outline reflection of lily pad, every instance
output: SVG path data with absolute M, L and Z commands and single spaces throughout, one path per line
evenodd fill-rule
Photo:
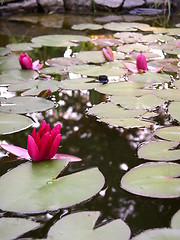
M 78 90 L 84 90 L 93 89 L 99 85 L 99 83 L 91 82 L 92 81 L 96 80 L 92 78 L 79 78 L 77 79 L 76 79 L 60 81 L 59 86 L 61 89 Z
M 100 213 L 98 212 L 78 212 L 80 213 L 76 213 L 68 215 L 62 218 L 52 226 L 48 234 L 48 239 L 56 240 L 60 240 L 59 239 L 60 236 L 61 240 L 70 240 L 75 239 L 82 240 L 86 239 L 87 240 L 96 240 L 94 239 L 103 240 L 108 240 L 112 238 L 114 240 L 119 240 L 119 236 L 121 236 L 121 240 L 129 240 L 130 236 L 130 230 L 126 223 L 121 220 L 122 219 L 117 219 L 97 228 L 93 228 L 98 218 Z
M 180 229 L 180 210 L 179 211 L 178 210 L 172 218 L 171 221 L 171 227 L 174 229 Z
M 86 23 L 80 23 L 82 24 L 77 24 L 72 26 L 71 28 L 74 30 L 84 30 L 88 29 L 93 30 L 99 30 L 103 28 L 102 25 L 98 24 Z
M 169 113 L 173 119 L 175 119 L 180 122 L 180 110 L 179 112 L 180 106 L 180 102 L 174 102 L 170 103 L 170 104 L 168 108 Z
M 21 113 L 21 114 L 34 112 L 43 111 L 54 107 L 54 103 L 52 101 L 37 97 L 15 97 L 7 99 L 6 98 L 6 102 L 2 103 L 4 104 L 0 106 L 0 112 L 13 113 Z
M 21 130 L 23 130 L 31 126 L 33 123 L 31 119 L 27 117 L 15 114 L 11 114 L 5 113 L 0 112 L 0 134 L 7 134 L 17 132 Z
M 180 175 L 180 166 L 179 164 L 171 163 L 146 163 L 132 169 L 123 176 L 121 180 L 121 187 L 127 191 L 132 193 L 135 194 L 148 197 L 165 198 L 172 198 L 179 197 L 180 195 L 180 189 L 179 187 L 180 183 L 180 179 L 176 177 Z
M 159 229 L 153 229 L 147 230 L 136 236 L 131 239 L 132 240 L 179 240 L 180 232 L 180 230 L 178 230 L 167 228 L 161 228 Z
M 174 126 L 170 127 L 165 127 L 158 129 L 154 132 L 155 135 L 163 139 L 177 142 L 180 142 L 180 127 L 178 126 Z
M 180 149 L 177 149 L 173 150 L 173 148 L 177 147 L 178 143 L 176 142 L 172 142 L 161 141 L 157 142 L 151 142 L 140 147 L 138 151 L 138 155 L 140 159 L 141 158 L 148 160 L 159 161 L 170 161 L 179 160 L 180 158 Z
M 33 229 L 38 227 L 40 224 L 26 219 L 18 218 L 13 218 L 7 217 L 9 218 L 1 218 L 0 221 L 0 225 L 1 239 L 5 239 L 3 240 L 10 239 L 14 239 L 23 234 Z
M 6 210 L 10 211 L 25 212 L 31 212 L 51 210 L 68 207 L 86 200 L 98 193 L 104 185 L 104 179 L 101 173 L 95 168 L 83 171 L 68 175 L 63 177 L 57 178 L 56 177 L 64 168 L 68 163 L 68 159 L 66 160 L 56 160 L 42 161 L 37 163 L 33 163 L 28 162 L 17 167 L 13 169 L 4 175 L 0 179 L 0 193 L 1 195 L 0 208 Z

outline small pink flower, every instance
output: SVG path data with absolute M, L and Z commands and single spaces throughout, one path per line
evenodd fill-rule
M 107 61 L 113 61 L 114 59 L 114 55 L 111 48 L 109 47 L 105 47 L 107 48 L 103 48 L 102 51 L 102 52 L 104 56 Z
M 136 67 L 138 72 L 144 71 L 143 72 L 147 70 L 147 63 L 146 58 L 144 54 L 141 53 L 137 56 L 136 61 Z
M 45 122 L 47 121 L 44 120 L 41 125 L 39 130 L 36 134 L 35 128 L 33 129 L 32 136 L 30 135 L 28 135 L 27 146 L 28 153 L 32 160 L 35 161 L 45 160 L 53 158 L 57 151 L 60 143 L 61 138 L 60 129 L 61 131 L 61 126 L 62 125 L 58 124 L 51 130 L 50 125 Z
M 38 70 L 42 68 L 43 67 L 43 63 L 39 64 L 39 60 L 37 60 L 34 62 L 32 62 L 32 60 L 27 53 L 23 54 L 25 53 L 21 53 L 19 57 L 19 62 L 22 68 L 23 69 L 34 70 Z
M 180 41 L 179 41 L 176 46 L 176 48 L 180 48 Z

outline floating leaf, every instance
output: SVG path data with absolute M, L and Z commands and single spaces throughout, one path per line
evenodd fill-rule
M 138 41 L 143 35 L 141 33 L 131 32 L 117 32 L 119 33 L 115 33 L 114 36 L 116 38 L 117 38 L 126 43 L 134 43 Z
M 166 42 L 174 40 L 174 38 L 166 35 L 147 34 L 149 35 L 145 35 L 141 37 L 140 41 L 143 42 L 148 43 L 160 41 L 161 42 Z
M 175 198 L 180 196 L 180 187 L 179 189 L 180 180 L 178 177 L 180 174 L 180 166 L 179 164 L 171 163 L 146 163 L 132 169 L 123 176 L 121 180 L 121 187 L 127 191 L 141 196 L 160 198 Z
M 111 46 L 116 46 L 122 43 L 122 42 L 123 41 L 112 38 L 99 38 L 97 39 L 92 39 L 92 40 L 91 42 L 96 45 L 100 45 L 104 47 L 107 46 L 113 47 Z
M 143 74 L 133 75 L 129 76 L 129 80 L 135 82 L 143 82 L 147 84 L 159 83 L 170 82 L 171 80 L 169 75 L 165 74 L 161 74 L 149 72 L 147 72 Z
M 165 127 L 158 129 L 154 132 L 155 135 L 163 139 L 171 141 L 180 142 L 180 127 L 178 126 L 174 126 L 170 127 Z
M 180 229 L 180 210 L 178 210 L 172 218 L 171 221 L 171 228 L 176 229 Z
M 158 90 L 153 92 L 153 94 L 159 97 L 169 101 L 180 101 L 180 89 L 170 89 L 166 90 Z
M 141 146 L 138 151 L 138 157 L 141 158 L 148 160 L 159 161 L 170 161 L 179 160 L 180 158 L 180 149 L 178 149 L 172 150 L 179 144 L 176 142 L 172 142 L 160 141 L 158 142 L 151 142 Z
M 1 218 L 0 221 L 0 226 L 1 238 L 5 240 L 6 239 L 13 239 L 17 238 L 24 233 L 34 229 L 40 226 L 40 224 L 27 219 L 17 218 L 13 218 L 7 217 L 9 218 Z
M 86 239 L 87 240 L 92 240 L 96 239 L 101 240 L 108 240 L 112 238 L 114 240 L 119 240 L 119 236 L 121 236 L 121 240 L 129 240 L 130 236 L 130 230 L 128 226 L 125 222 L 120 219 L 117 219 L 100 227 L 96 228 L 94 228 L 94 226 L 100 214 L 99 212 L 79 212 L 77 213 L 71 214 L 64 217 L 55 223 L 51 228 L 48 234 L 48 239 L 59 240 L 57 239 L 61 238 L 61 240 L 70 240 L 75 239 L 82 240 Z
M 60 81 L 59 86 L 61 89 L 78 90 L 84 90 L 93 89 L 100 85 L 99 83 L 91 82 L 92 81 L 96 80 L 92 78 L 79 78 L 77 79 L 76 79 Z
M 80 30 L 80 31 L 88 29 L 93 30 L 99 30 L 103 28 L 103 26 L 99 24 L 85 23 L 80 23 L 82 24 L 77 24 L 72 26 L 71 28 L 74 30 Z
M 21 113 L 21 114 L 34 112 L 43 111 L 54 107 L 54 103 L 52 101 L 37 97 L 15 97 L 11 98 L 5 100 L 7 101 L 3 103 L 4 104 L 0 106 L 0 112 L 13 113 Z
M 56 67 L 61 67 L 63 68 L 69 66 L 80 65 L 84 63 L 84 62 L 79 59 L 75 58 L 71 58 L 59 57 L 60 58 L 56 58 L 48 59 L 46 62 L 48 65 Z
M 55 47 L 62 47 L 75 46 L 80 42 L 86 42 L 92 40 L 89 37 L 77 35 L 43 35 L 45 36 L 40 36 L 32 38 L 31 41 L 34 43 L 39 44 L 44 46 Z
M 82 51 L 80 52 L 76 55 L 76 59 L 77 58 L 86 63 L 101 63 L 106 62 L 106 61 L 102 52 L 103 51 Z
M 108 23 L 104 25 L 104 27 L 105 29 L 118 32 L 119 31 L 137 31 L 137 29 L 139 29 L 148 28 L 149 26 L 148 24 L 133 22 L 121 22 L 119 23 L 113 22 L 109 23 Z
M 15 114 L 11 114 L 5 113 L 0 112 L 0 134 L 8 134 L 20 131 L 21 130 L 23 130 L 31 126 L 33 123 L 31 119 L 27 117 Z
M 121 46 L 120 45 L 117 49 L 117 51 L 118 51 L 126 53 L 130 53 L 134 51 L 140 52 L 140 51 L 144 52 L 149 50 L 150 48 L 151 47 L 141 44 L 126 44 Z
M 66 73 L 67 71 L 62 67 L 59 66 L 55 67 L 48 67 L 41 69 L 41 73 L 46 74 L 51 74 L 56 75 L 57 74 L 61 75 Z
M 3 47 L 0 47 L 0 56 L 4 56 L 10 53 L 12 52 L 8 49 Z
M 102 175 L 97 168 L 90 169 L 65 176 L 59 178 L 55 178 L 64 168 L 68 163 L 68 159 L 66 160 L 59 160 L 43 161 L 36 163 L 32 163 L 28 162 L 17 167 L 13 169 L 4 175 L 0 179 L 0 193 L 1 195 L 0 208 L 4 210 L 20 212 L 32 212 L 52 210 L 68 207 L 86 200 L 98 193 L 104 185 L 104 179 Z
M 117 95 L 119 96 L 112 96 L 111 101 L 112 103 L 116 104 L 120 104 L 123 108 L 128 109 L 152 109 L 163 104 L 165 100 L 162 100 L 162 99 L 152 95 L 147 95 L 139 97 L 138 98 L 133 96 L 123 96 Z
M 42 45 L 32 43 L 28 43 L 22 42 L 24 43 L 20 43 L 8 44 L 6 47 L 12 51 L 30 51 L 34 49 L 32 48 L 40 48 L 41 46 Z
M 180 102 L 174 102 L 170 103 L 170 104 L 168 108 L 169 113 L 173 119 L 175 119 L 180 122 L 180 110 L 179 112 L 180 106 Z
M 167 35 L 178 36 L 180 35 L 180 28 L 165 28 L 167 29 L 159 30 L 155 30 L 154 33 L 163 33 L 161 34 L 166 33 Z
M 180 232 L 180 230 L 178 230 L 167 228 L 160 228 L 158 229 L 153 229 L 147 230 L 136 236 L 131 239 L 132 240 L 179 240 Z
M 19 62 L 19 60 L 17 56 L 3 56 L 5 57 L 0 57 L 0 71 L 10 70 L 15 69 L 21 69 Z

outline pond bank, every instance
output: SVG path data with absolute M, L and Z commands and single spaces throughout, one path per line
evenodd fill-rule
M 29 1 L 23 0 L 19 1 L 9 0 L 1 0 L 0 11 L 0 15 L 5 15 L 23 13 L 28 13 L 41 12 L 50 13 L 65 12 L 69 11 L 73 12 L 82 13 L 105 12 L 109 12 L 116 11 L 114 12 L 128 11 L 135 8 L 144 8 L 161 9 L 163 12 L 165 7 L 168 8 L 168 1 L 164 0 L 138 0 L 134 1 L 130 0 L 110 0 L 112 1 L 106 0 L 27 0 Z M 173 8 L 179 8 L 178 0 L 170 1 Z

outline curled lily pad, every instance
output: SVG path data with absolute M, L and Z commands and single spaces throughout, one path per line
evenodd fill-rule
M 15 114 L 11 114 L 5 113 L 0 112 L 0 134 L 8 134 L 20 131 L 21 130 L 23 130 L 31 126 L 32 126 L 33 123 L 31 119 L 27 117 Z
M 100 227 L 96 228 L 94 226 L 100 214 L 99 212 L 80 212 L 72 214 L 71 214 L 64 217 L 55 223 L 51 228 L 48 234 L 48 239 L 57 240 L 58 240 L 60 235 L 62 240 L 68 240 L 75 239 L 84 240 L 84 239 L 88 240 L 92 240 L 96 239 L 101 240 L 108 240 L 111 238 L 114 240 L 119 240 L 119 236 L 121 236 L 121 240 L 129 240 L 130 236 L 130 230 L 128 226 L 125 222 L 120 219 L 117 219 Z
M 103 26 L 99 24 L 85 23 L 80 23 L 82 24 L 77 24 L 72 26 L 71 28 L 74 30 L 84 30 L 88 29 L 93 30 L 99 30 L 103 28 Z
M 165 127 L 158 129 L 154 132 L 155 135 L 163 139 L 177 142 L 180 142 L 180 126 L 173 126 L 171 127 Z
M 20 212 L 37 212 L 51 210 L 68 207 L 86 200 L 98 193 L 104 185 L 104 179 L 102 175 L 97 168 L 90 169 L 65 176 L 57 178 L 59 174 L 69 162 L 68 158 L 63 160 L 56 160 L 42 161 L 37 163 L 33 163 L 28 162 L 17 167 L 13 169 L 4 175 L 0 179 L 0 191 L 1 195 L 0 208 L 4 210 Z
M 168 108 L 169 113 L 173 119 L 175 119 L 180 122 L 180 110 L 179 112 L 180 106 L 180 102 L 174 102 L 170 103 L 170 104 Z
M 177 142 L 173 142 L 159 141 L 160 142 L 154 141 L 156 142 L 151 142 L 141 146 L 138 150 L 138 154 L 139 158 L 142 158 L 147 160 L 160 161 L 170 161 L 179 160 L 180 158 L 180 149 L 173 149 L 176 148 L 178 144 Z
M 180 187 L 179 189 L 180 180 L 178 177 L 180 174 L 180 166 L 179 164 L 171 163 L 166 163 L 162 162 L 164 163 L 146 163 L 132 169 L 123 176 L 121 180 L 121 187 L 127 191 L 141 196 L 160 198 L 175 198 L 180 196 Z
M 60 81 L 59 86 L 61 89 L 78 90 L 84 90 L 93 89 L 100 85 L 99 83 L 91 82 L 92 81 L 96 80 L 92 78 L 79 78 L 77 79 L 76 79 Z
M 178 210 L 172 218 L 171 221 L 171 228 L 176 229 L 180 229 L 180 210 Z
M 45 98 L 31 97 L 14 97 L 12 98 L 6 99 L 6 101 L 0 107 L 0 112 L 13 113 L 22 113 L 20 114 L 27 113 L 36 112 L 40 111 L 44 111 L 46 110 L 54 107 L 54 103 L 52 101 L 44 99 Z
M 40 226 L 40 224 L 27 219 L 17 218 L 13 218 L 10 217 L 6 218 L 0 218 L 0 226 L 1 238 L 5 240 L 6 239 L 13 239 L 17 238 L 21 235 Z
M 153 229 L 147 230 L 132 238 L 131 240 L 166 240 L 164 239 L 171 240 L 169 239 L 174 240 L 178 240 L 180 235 L 180 230 L 173 229 L 167 228 L 160 228 L 158 229 Z

